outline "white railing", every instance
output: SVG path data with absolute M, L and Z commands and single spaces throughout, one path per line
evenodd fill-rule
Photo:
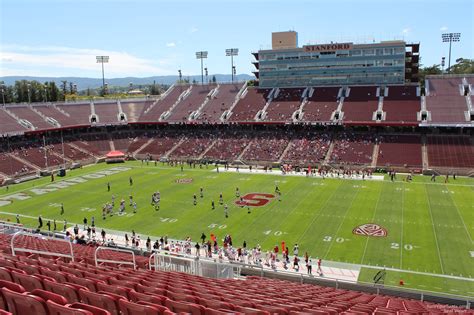
M 62 239 L 47 236 L 40 234 L 36 234 L 24 231 L 18 231 L 12 236 L 11 241 L 11 247 L 12 255 L 16 257 L 16 252 L 24 252 L 37 254 L 55 256 L 69 258 L 74 262 L 74 255 L 72 245 L 70 241 Z M 31 249 L 19 247 L 15 247 L 14 241 L 19 235 L 27 236 L 40 239 L 43 241 L 49 241 L 47 240 L 55 241 L 64 242 L 68 244 L 70 249 L 70 254 L 66 254 L 62 253 L 46 251 Z
M 134 270 L 136 270 L 136 264 L 135 255 L 134 251 L 130 250 L 115 248 L 103 246 L 99 246 L 95 251 L 94 256 L 95 264 L 97 267 L 99 263 L 102 262 L 114 264 L 131 265 L 133 266 Z M 107 250 L 111 251 L 127 253 L 132 254 L 132 262 L 115 260 L 103 259 L 98 258 L 98 252 L 102 250 Z

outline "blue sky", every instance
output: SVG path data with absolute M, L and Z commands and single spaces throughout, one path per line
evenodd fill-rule
M 234 60 L 238 73 L 251 73 L 253 69 L 251 51 L 270 48 L 272 31 L 294 30 L 298 32 L 300 45 L 333 41 L 369 42 L 382 40 L 403 39 L 409 42 L 421 42 L 422 64 L 429 65 L 440 62 L 442 56 L 448 56 L 448 45 L 441 42 L 441 32 L 462 32 L 461 42 L 453 45 L 452 61 L 459 57 L 474 58 L 474 0 L 418 1 L 390 0 L 332 1 L 248 1 L 210 0 L 192 1 L 185 0 L 165 1 L 139 0 L 134 1 L 116 0 L 0 0 L 0 75 L 67 76 L 101 77 L 100 66 L 95 63 L 95 55 L 110 55 L 110 63 L 106 65 L 106 77 L 144 76 L 177 74 L 177 69 L 182 69 L 183 75 L 200 74 L 200 63 L 195 58 L 195 51 L 209 50 L 209 56 L 205 63 L 211 73 L 230 73 L 230 58 L 225 56 L 225 48 L 239 48 L 240 54 Z

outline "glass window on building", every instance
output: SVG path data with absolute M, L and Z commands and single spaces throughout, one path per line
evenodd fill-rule
M 392 55 L 393 53 L 393 49 L 391 48 L 385 48 L 384 50 L 384 54 L 387 55 Z
M 403 47 L 396 47 L 398 48 L 394 48 L 394 54 L 398 55 L 401 54 L 405 54 L 405 48 Z
M 367 56 L 371 56 L 375 55 L 375 50 L 373 49 L 368 49 L 364 50 L 364 55 Z
M 360 50 L 352 50 L 351 53 L 352 56 L 360 56 L 362 55 L 362 51 Z
M 376 60 L 375 63 L 376 66 L 379 67 L 383 66 L 383 60 Z
M 378 56 L 383 55 L 383 49 L 379 48 L 377 49 L 376 50 L 376 55 Z

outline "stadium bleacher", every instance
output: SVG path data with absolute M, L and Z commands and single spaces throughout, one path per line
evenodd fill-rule
M 29 121 L 35 128 L 36 129 L 49 129 L 54 127 L 54 126 L 45 121 L 45 119 L 31 109 L 31 107 L 27 106 L 13 106 L 8 109 L 14 114 L 21 119 L 23 119 Z
M 461 78 L 431 78 L 427 77 L 427 85 L 426 108 L 431 114 L 431 124 L 467 124 L 465 113 L 468 109 L 466 97 L 461 94 L 461 87 L 462 82 Z
M 293 113 L 298 110 L 301 104 L 303 91 L 306 89 L 301 88 L 299 89 L 280 89 L 277 97 L 273 99 L 266 110 L 266 115 L 265 120 L 272 122 L 291 122 Z
M 388 96 L 383 98 L 383 110 L 386 114 L 385 123 L 405 125 L 418 125 L 417 114 L 421 109 L 421 102 L 420 98 L 416 93 L 417 88 L 414 86 L 391 86 L 388 91 Z
M 243 85 L 231 84 L 219 84 L 218 87 L 217 93 L 212 96 L 208 102 L 204 107 L 199 115 L 196 120 L 200 122 L 207 123 L 216 123 L 220 122 L 220 119 L 225 111 L 230 109 L 236 98 L 239 92 Z
M 216 87 L 213 85 L 193 85 L 190 92 L 185 98 L 178 102 L 171 112 L 169 116 L 165 119 L 170 122 L 185 122 L 189 119 L 191 114 L 195 111 L 199 109 L 206 99 L 208 94 Z
M 314 89 L 312 96 L 308 97 L 308 102 L 304 105 L 303 112 L 303 121 L 308 122 L 331 122 L 331 116 L 338 107 L 338 94 L 341 88 L 337 87 L 318 87 Z
M 351 87 L 349 96 L 344 98 L 342 109 L 344 122 L 347 124 L 358 123 L 369 124 L 373 122 L 373 113 L 377 110 L 378 106 L 378 98 L 376 94 L 377 87 Z
M 232 114 L 230 117 L 230 121 L 235 122 L 254 122 L 256 116 L 259 111 L 263 109 L 268 100 L 268 97 L 272 89 L 259 89 L 247 87 L 247 93 L 240 99 L 232 110 Z
M 422 166 L 422 158 L 421 137 L 418 135 L 388 135 L 379 137 L 379 148 L 377 162 L 377 166 L 401 166 L 421 168 Z
M 147 107 L 145 109 L 143 113 L 139 119 L 140 122 L 158 122 L 160 119 L 162 114 L 166 112 L 178 101 L 181 94 L 189 88 L 189 86 L 183 85 L 174 85 L 166 92 L 167 94 L 163 96 L 158 100 L 154 102 Z
M 148 259 L 143 256 L 135 256 L 138 269 L 134 270 L 128 265 L 119 265 L 105 262 L 96 266 L 92 257 L 96 246 L 72 245 L 76 260 L 72 263 L 68 259 L 40 254 L 29 254 L 28 249 L 51 253 L 67 253 L 69 249 L 67 243 L 26 236 L 18 236 L 16 243 L 27 250 L 19 255 L 12 255 L 10 247 L 11 236 L 0 233 L 0 249 L 3 253 L 0 258 L 0 309 L 15 314 L 55 314 L 90 314 L 113 315 L 128 314 L 167 314 L 180 313 L 203 314 L 341 314 L 380 314 L 471 313 L 460 307 L 413 300 L 405 298 L 378 295 L 317 285 L 304 284 L 282 280 L 249 276 L 244 280 L 230 279 L 213 279 L 179 272 L 146 270 Z M 118 261 L 127 259 L 128 253 L 121 253 L 105 250 L 101 258 Z
M 435 166 L 451 168 L 473 168 L 474 162 L 474 152 L 472 140 L 472 137 L 459 135 L 454 136 L 452 135 L 442 135 L 438 136 L 430 135 L 427 138 L 428 161 L 430 166 Z

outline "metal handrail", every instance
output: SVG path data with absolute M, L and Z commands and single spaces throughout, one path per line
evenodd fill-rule
M 22 231 L 18 231 L 12 236 L 11 240 L 11 244 L 12 256 L 16 256 L 15 252 L 25 252 L 45 255 L 56 256 L 60 257 L 71 258 L 72 262 L 74 262 L 74 254 L 72 245 L 70 241 L 42 235 L 43 234 L 36 234 L 28 232 Z M 70 248 L 70 255 L 46 251 L 37 250 L 25 248 L 15 248 L 14 243 L 15 238 L 20 235 L 28 236 L 36 238 L 40 238 L 44 240 L 51 240 L 63 242 L 68 243 Z
M 101 262 L 117 264 L 133 265 L 134 270 L 136 270 L 136 264 L 135 255 L 134 251 L 130 250 L 115 248 L 113 248 L 105 246 L 101 246 L 97 247 L 94 253 L 95 266 L 98 266 L 98 263 Z M 118 252 L 131 253 L 133 262 L 122 261 L 103 259 L 98 259 L 97 254 L 99 250 L 109 250 Z

